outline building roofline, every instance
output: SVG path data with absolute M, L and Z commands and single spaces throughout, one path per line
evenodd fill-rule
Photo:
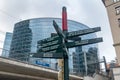
M 105 6 L 105 0 L 102 0 L 102 1 Z
M 42 19 L 63 19 L 61 18 L 49 17 L 41 17 L 39 18 L 32 18 L 24 20 L 18 21 L 20 22 L 14 23 L 16 24 L 23 21 L 29 20 Z M 74 20 L 68 19 L 68 21 L 74 22 L 80 24 L 84 26 L 86 26 L 86 28 L 90 28 L 90 27 L 82 23 L 78 22 Z

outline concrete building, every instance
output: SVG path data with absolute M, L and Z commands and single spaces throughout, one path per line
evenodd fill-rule
M 2 52 L 2 57 L 9 57 L 10 45 L 11 45 L 12 37 L 12 33 L 8 32 L 7 31 L 5 38 L 3 47 Z
M 120 32 L 120 0 L 102 0 L 107 10 L 108 15 L 111 29 L 114 43 L 113 46 L 115 47 L 116 55 L 119 63 L 120 65 L 120 36 L 119 38 Z

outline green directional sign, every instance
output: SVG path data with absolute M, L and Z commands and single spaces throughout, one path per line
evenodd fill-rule
M 55 21 L 53 19 L 53 25 L 56 31 L 59 36 L 60 37 L 65 39 L 65 35 L 61 29 L 59 27 Z
M 96 38 L 92 39 L 89 39 L 77 41 L 71 42 L 66 43 L 67 48 L 70 48 L 80 46 L 91 44 L 98 43 L 98 42 L 102 42 L 104 40 L 101 38 Z
M 66 37 L 68 40 L 69 38 L 76 37 L 76 36 L 85 35 L 85 34 L 89 34 L 89 33 L 97 32 L 97 31 L 100 31 L 101 29 L 100 27 L 96 27 L 96 28 L 89 28 L 90 29 L 78 30 L 78 31 L 69 32 L 67 33 Z M 52 41 L 61 39 L 58 35 L 51 37 L 38 41 L 38 44 L 43 44 L 43 43 L 51 42 Z M 58 31 L 59 33 L 62 33 L 61 30 L 59 30 L 58 25 L 56 25 L 56 23 L 54 22 L 54 25 L 55 27 L 58 28 Z M 62 36 L 65 37 L 63 33 Z M 56 26 L 57 26 L 57 27 Z
M 78 36 L 87 34 L 92 33 L 99 31 L 101 31 L 101 28 L 99 27 L 95 27 L 97 28 L 92 28 L 81 30 L 70 32 L 67 33 L 67 39 L 71 38 L 72 37 L 77 37 Z
M 49 42 L 60 39 L 60 37 L 58 35 L 56 36 L 51 37 L 38 41 L 38 44 L 46 43 Z
M 56 53 L 56 54 L 61 52 L 62 53 L 63 52 L 63 48 L 59 48 L 51 51 L 48 52 L 55 53 Z
M 46 52 L 48 53 L 34 53 L 32 57 L 41 58 L 49 58 L 62 59 L 64 56 L 63 52 L 56 53 L 50 52 Z
M 42 43 L 39 45 L 43 47 L 51 46 L 57 44 L 61 44 L 62 42 L 62 40 L 60 39 L 55 40 L 50 42 Z
M 57 49 L 58 49 L 62 47 L 62 44 L 58 44 L 54 45 L 46 47 L 40 47 L 42 48 L 38 51 L 45 52 L 51 51 Z
M 95 39 L 90 39 L 82 40 L 71 42 L 69 42 L 65 43 L 66 47 L 69 48 L 80 46 L 85 45 L 92 44 L 104 41 L 101 39 L 103 38 L 93 38 Z M 55 45 L 54 45 L 46 47 L 41 47 L 40 51 L 43 52 L 48 52 L 56 50 L 63 48 L 63 45 L 61 44 L 57 44 Z

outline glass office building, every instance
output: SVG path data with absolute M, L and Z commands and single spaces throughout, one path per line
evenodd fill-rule
M 10 51 L 10 57 L 13 58 L 24 61 L 29 61 L 35 64 L 41 65 L 44 62 L 47 64 L 55 64 L 55 65 L 50 65 L 49 66 L 51 66 L 51 67 L 56 69 L 57 61 L 55 60 L 46 59 L 34 58 L 30 58 L 29 53 L 36 53 L 37 49 L 37 41 L 50 37 L 51 37 L 51 33 L 56 33 L 56 32 L 53 26 L 53 20 L 55 20 L 59 26 L 60 27 L 62 27 L 62 19 L 58 18 L 35 18 L 33 19 L 25 20 L 17 23 L 15 24 L 14 29 L 12 40 Z M 72 58 L 73 53 L 79 53 L 75 50 L 77 49 L 79 52 L 84 51 L 89 51 L 87 50 L 91 47 L 97 47 L 97 45 L 95 44 L 91 44 L 93 45 L 89 45 L 77 48 L 76 49 L 74 48 L 69 49 L 69 62 L 70 72 L 74 72 L 73 69 L 75 67 L 71 65 L 75 64 L 73 62 L 73 56 Z M 68 32 L 73 31 L 81 30 L 86 29 L 90 28 L 89 27 L 83 24 L 72 20 L 68 20 Z M 92 33 L 93 34 L 88 34 L 81 37 L 81 39 L 86 39 L 95 38 L 96 36 L 96 35 Z M 41 62 L 42 60 L 43 62 Z M 48 65 L 47 65 L 47 66 L 48 68 Z
M 13 33 L 7 32 L 5 38 L 3 48 L 2 53 L 2 57 L 9 57 L 9 55 L 10 47 L 12 38 L 12 34 Z

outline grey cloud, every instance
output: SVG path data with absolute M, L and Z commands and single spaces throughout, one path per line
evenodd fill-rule
M 33 16 L 37 14 L 38 15 L 43 15 L 47 17 L 48 16 L 54 16 L 52 15 L 58 16 L 60 14 L 62 6 L 62 1 L 54 0 L 43 0 L 45 1 L 41 0 L 18 0 L 20 1 L 16 0 L 9 0 L 8 2 L 8 0 L 4 3 L 6 3 L 5 6 L 5 10 L 14 15 L 15 16 L 20 17 L 18 16 L 26 15 L 30 15 L 30 17 L 32 13 Z M 66 3 L 65 0 L 64 3 Z

